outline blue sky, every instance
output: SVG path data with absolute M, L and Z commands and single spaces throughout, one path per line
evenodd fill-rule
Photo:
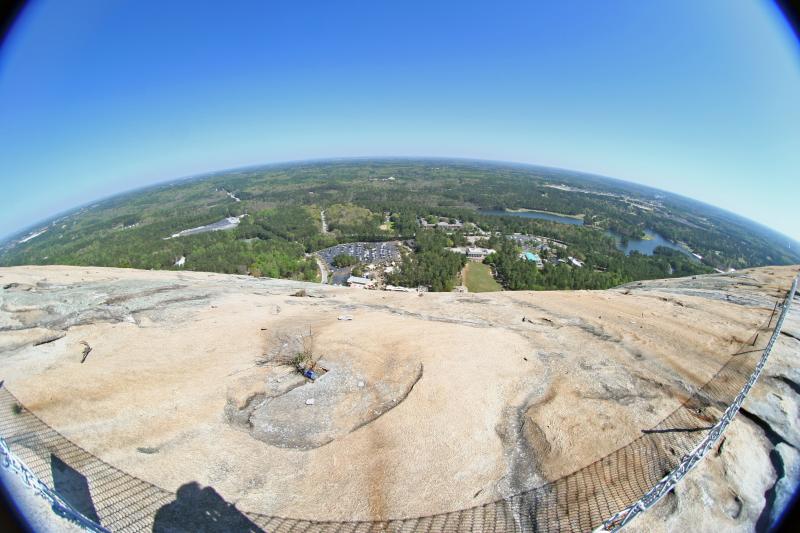
M 800 55 L 796 41 L 774 4 L 752 0 L 569 2 L 421 2 L 331 1 L 225 3 L 224 9 L 203 2 L 89 1 L 30 3 L 0 52 L 0 181 L 4 203 L 0 215 L 0 236 L 70 207 L 116 192 L 171 178 L 245 165 L 312 158 L 392 155 L 466 157 L 535 163 L 597 173 L 659 187 L 726 208 L 800 239 L 800 211 L 797 207 L 797 177 L 800 164 Z

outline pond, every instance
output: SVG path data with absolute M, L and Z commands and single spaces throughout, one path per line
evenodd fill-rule
M 645 230 L 646 239 L 629 239 L 626 245 L 622 246 L 622 241 L 619 235 L 609 231 L 604 232 L 615 239 L 618 249 L 628 255 L 634 250 L 644 255 L 652 255 L 657 247 L 661 246 L 682 252 L 694 262 L 700 262 L 695 256 L 691 255 L 690 251 L 683 247 L 666 239 L 659 234 L 650 230 Z

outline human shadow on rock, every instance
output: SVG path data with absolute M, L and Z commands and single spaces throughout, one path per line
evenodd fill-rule
M 226 501 L 211 487 L 202 487 L 196 482 L 191 482 L 183 485 L 178 489 L 175 500 L 161 507 L 156 513 L 153 526 L 153 533 L 201 532 L 206 533 L 239 532 L 259 532 L 263 531 L 232 504 Z

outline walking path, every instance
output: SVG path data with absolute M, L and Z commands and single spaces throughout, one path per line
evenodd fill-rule
M 318 255 L 314 254 L 314 256 L 320 270 L 320 274 L 321 278 L 320 283 L 323 284 L 328 284 L 328 275 L 329 275 L 327 267 L 325 263 Z

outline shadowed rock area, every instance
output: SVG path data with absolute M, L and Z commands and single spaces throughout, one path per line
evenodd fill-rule
M 471 295 L 386 293 L 226 275 L 64 267 L 0 268 L 0 378 L 26 408 L 74 442 L 115 467 L 169 491 L 194 486 L 200 502 L 208 492 L 237 521 L 247 512 L 321 520 L 371 520 L 425 515 L 479 506 L 536 487 L 592 464 L 649 431 L 694 394 L 752 340 L 790 284 L 797 268 L 761 268 L 729 274 L 635 283 L 609 291 L 511 292 Z M 773 522 L 798 480 L 798 350 L 800 327 L 795 309 L 762 377 L 720 445 L 667 499 L 633 525 L 644 530 L 748 530 Z M 285 361 L 274 358 L 275 339 L 301 325 L 313 329 L 321 376 L 311 382 Z M 172 523 L 191 497 L 162 512 L 162 523 Z M 718 409 L 710 400 L 703 408 Z

